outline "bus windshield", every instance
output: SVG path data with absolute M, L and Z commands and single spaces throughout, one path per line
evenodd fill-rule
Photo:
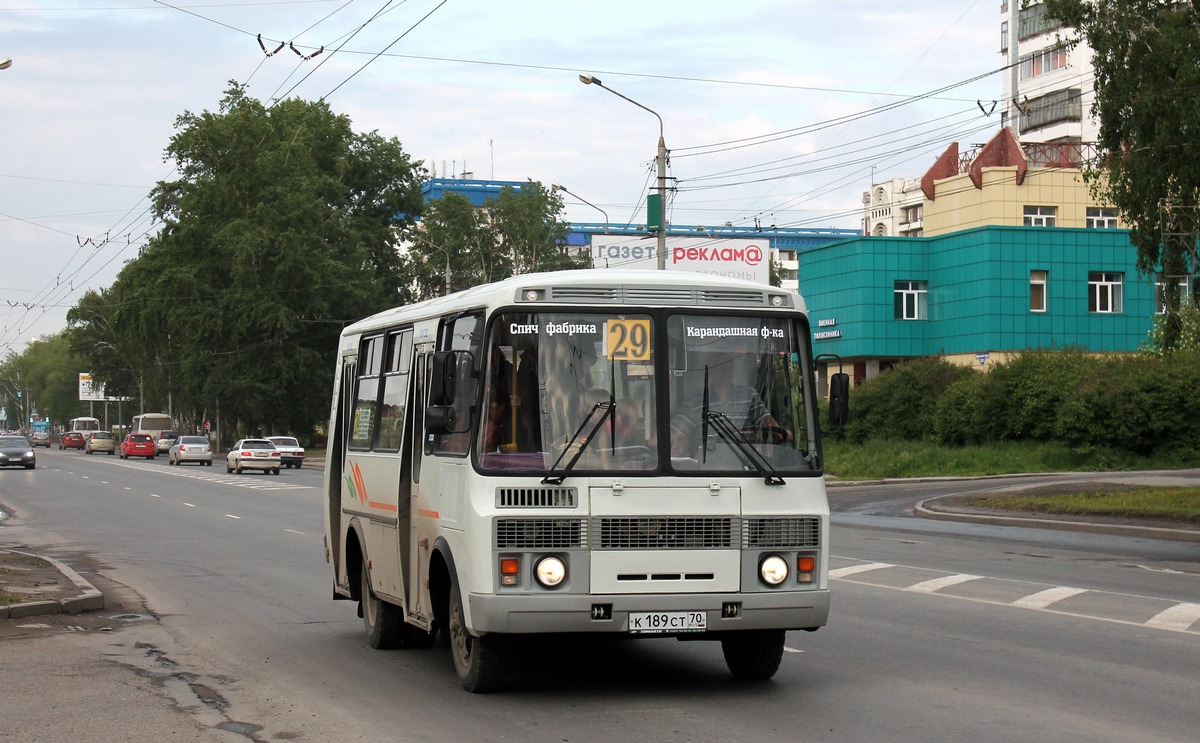
M 624 472 L 648 474 L 669 469 L 681 474 L 810 474 L 818 470 L 811 412 L 810 367 L 799 317 L 572 312 L 510 313 L 495 318 L 487 341 L 481 421 L 475 448 L 480 470 L 509 473 Z M 659 401 L 665 391 L 669 418 L 661 419 Z

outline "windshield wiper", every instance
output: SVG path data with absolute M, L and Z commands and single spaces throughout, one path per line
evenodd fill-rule
M 542 484 L 560 485 L 570 473 L 584 451 L 594 439 L 597 432 L 603 424 L 613 416 L 616 405 L 610 394 L 610 399 L 604 402 L 595 403 L 550 468 L 550 472 L 541 480 Z M 559 464 L 580 438 L 581 434 L 598 411 L 602 411 L 598 418 L 580 444 L 571 458 L 558 474 L 553 473 Z
M 770 463 L 746 438 L 742 431 L 735 426 L 727 415 L 710 409 L 709 398 L 708 368 L 706 364 L 704 374 L 703 404 L 702 411 L 702 461 L 706 463 L 708 431 L 710 424 L 720 437 L 740 453 L 746 463 L 753 467 L 764 480 L 766 485 L 784 485 L 785 481 Z
M 786 483 L 766 458 L 747 440 L 745 436 L 724 413 L 710 411 L 705 414 L 705 423 L 711 422 L 711 427 L 717 432 L 718 436 L 735 448 L 763 478 L 766 485 L 781 485 Z M 705 459 L 707 454 L 707 447 L 705 447 Z

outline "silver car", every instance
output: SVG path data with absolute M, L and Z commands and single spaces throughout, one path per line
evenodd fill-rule
M 212 466 L 212 450 L 208 439 L 203 436 L 185 435 L 177 438 L 169 448 L 168 465 L 179 465 L 185 462 L 194 462 L 202 466 Z
M 290 468 L 299 468 L 303 465 L 305 457 L 305 450 L 299 443 L 296 438 L 289 436 L 271 436 L 266 439 L 271 441 L 281 453 L 281 460 L 284 466 Z
M 272 474 L 279 475 L 282 468 L 281 454 L 272 442 L 266 439 L 256 439 L 239 439 L 227 454 L 227 473 L 234 473 L 240 474 L 246 469 L 260 469 Z
M 97 452 L 103 452 L 111 455 L 115 454 L 116 442 L 112 433 L 103 431 L 95 431 L 89 433 L 86 438 L 84 449 L 85 453 L 90 454 Z

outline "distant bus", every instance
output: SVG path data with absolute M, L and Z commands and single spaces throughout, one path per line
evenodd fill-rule
M 142 433 L 151 435 L 156 440 L 160 432 L 174 430 L 174 422 L 168 414 L 162 413 L 148 413 L 134 416 L 129 433 Z
M 92 417 L 78 417 L 70 421 L 67 428 L 67 432 L 77 432 L 85 434 L 95 431 L 101 430 L 99 419 Z

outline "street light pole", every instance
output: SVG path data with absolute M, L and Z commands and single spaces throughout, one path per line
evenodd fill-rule
M 600 79 L 594 76 L 581 74 L 578 79 L 585 85 L 596 85 L 654 115 L 658 120 L 660 127 L 660 136 L 658 142 L 656 158 L 657 180 L 657 188 L 659 196 L 659 227 L 657 237 L 657 270 L 665 270 L 666 266 L 666 164 L 667 150 L 665 144 L 663 119 L 656 111 L 604 85 Z
M 609 218 L 606 211 L 570 191 L 560 184 L 552 184 L 553 189 L 566 193 L 578 199 L 588 206 L 590 206 L 603 214 L 605 219 L 605 229 L 604 234 L 609 235 Z

